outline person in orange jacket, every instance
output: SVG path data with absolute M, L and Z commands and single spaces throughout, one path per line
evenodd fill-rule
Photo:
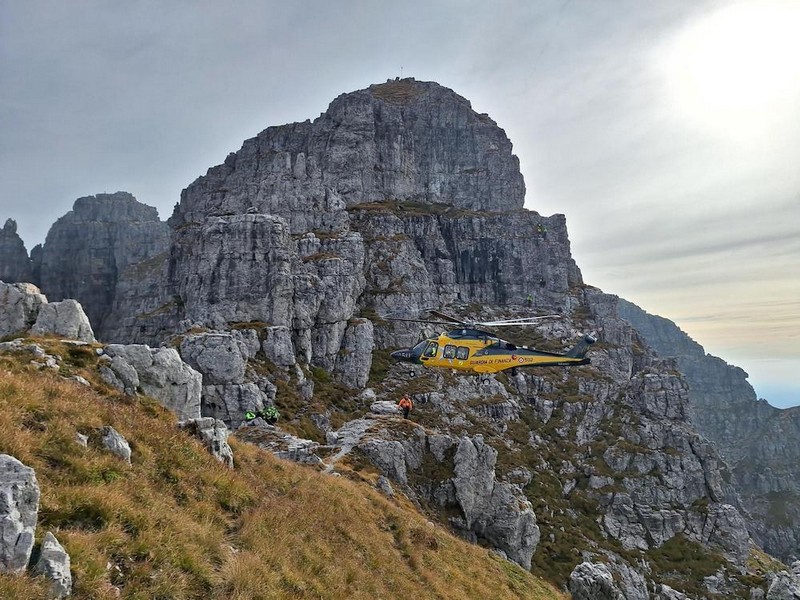
M 398 405 L 403 411 L 404 418 L 407 419 L 410 411 L 413 407 L 413 403 L 407 394 L 399 400 Z

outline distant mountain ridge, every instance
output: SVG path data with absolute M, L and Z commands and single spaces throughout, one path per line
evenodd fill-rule
M 620 299 L 618 306 L 620 316 L 629 321 L 662 357 L 675 357 L 689 384 L 690 415 L 699 432 L 715 443 L 736 477 L 736 486 L 746 508 L 751 513 L 751 532 L 767 552 L 789 561 L 796 559 L 800 553 L 800 407 L 781 409 L 769 405 L 766 400 L 758 399 L 743 370 L 709 354 L 671 321 L 648 313 L 630 302 Z

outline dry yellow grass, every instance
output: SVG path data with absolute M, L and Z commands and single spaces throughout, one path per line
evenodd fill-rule
M 216 461 L 193 439 L 176 429 L 174 417 L 148 399 L 129 399 L 103 391 L 90 363 L 73 369 L 94 382 L 98 392 L 54 374 L 35 372 L 23 365 L 28 358 L 0 355 L 0 452 L 10 454 L 35 470 L 42 491 L 37 539 L 51 529 L 71 555 L 75 598 L 213 598 L 248 599 L 271 598 L 481 598 L 564 598 L 556 589 L 521 569 L 455 537 L 409 508 L 409 504 L 390 501 L 366 484 L 321 474 L 311 469 L 280 461 L 254 446 L 233 441 L 237 467 L 231 471 Z M 46 585 L 40 579 L 2 575 L 0 579 L 0 598 L 43 598 Z M 131 467 L 101 449 L 97 435 L 103 424 L 113 426 L 129 440 L 133 451 Z M 91 436 L 88 449 L 74 440 L 78 432 Z

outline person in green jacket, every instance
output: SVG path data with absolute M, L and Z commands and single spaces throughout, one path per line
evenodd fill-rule
M 269 405 L 262 410 L 256 411 L 250 410 L 246 411 L 244 417 L 246 422 L 250 422 L 259 417 L 271 425 L 275 423 L 280 418 L 280 413 L 274 405 Z
M 261 411 L 260 415 L 267 423 L 271 425 L 275 423 L 280 418 L 280 413 L 274 405 L 269 405 Z

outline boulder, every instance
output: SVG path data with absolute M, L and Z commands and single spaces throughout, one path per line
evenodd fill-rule
M 675 590 L 669 586 L 665 584 L 658 585 L 658 591 L 655 595 L 654 600 L 688 600 L 688 597 L 684 594 Z
M 194 419 L 179 422 L 177 426 L 190 432 L 201 441 L 215 458 L 230 468 L 234 467 L 233 452 L 228 442 L 228 430 L 223 421 L 209 417 Z
M 200 418 L 202 375 L 182 361 L 176 349 L 163 347 L 154 350 L 145 345 L 128 345 L 112 344 L 105 347 L 105 353 L 112 358 L 111 368 L 113 371 L 114 359 L 118 358 L 123 359 L 125 363 L 117 362 L 118 365 L 128 364 L 136 372 L 139 382 L 139 387 L 143 393 L 159 401 L 161 405 L 175 413 L 179 420 L 186 420 Z M 116 370 L 115 375 L 119 378 L 122 370 Z
M 0 454 L 0 572 L 18 574 L 23 572 L 28 564 L 33 548 L 40 496 L 40 491 L 34 471 L 10 455 Z
M 102 429 L 101 439 L 103 446 L 113 454 L 121 458 L 130 465 L 131 463 L 131 449 L 129 444 L 125 438 L 111 426 L 104 426 Z
M 139 379 L 138 374 L 133 366 L 124 358 L 120 356 L 114 356 L 107 365 L 101 365 L 99 370 L 102 379 L 111 386 L 128 395 L 135 395 L 139 386 Z
M 27 331 L 33 326 L 37 319 L 41 306 L 47 304 L 47 299 L 34 284 L 26 283 L 5 283 L 0 280 L 0 337 L 4 337 L 14 333 Z
M 791 573 L 787 571 L 782 571 L 775 573 L 768 574 L 768 587 L 766 596 L 766 600 L 800 600 L 800 573 Z
M 269 399 L 262 391 L 256 383 L 248 383 L 217 385 L 203 385 L 202 390 L 202 415 L 223 421 L 233 429 L 237 429 L 243 421 L 245 412 L 261 410 Z
M 378 401 L 372 402 L 370 406 L 370 412 L 374 414 L 383 415 L 397 415 L 402 413 L 396 402 L 382 400 Z
M 570 576 L 568 586 L 573 600 L 624 600 L 621 592 L 614 583 L 613 577 L 608 568 L 604 564 L 584 562 L 575 567 Z
M 42 575 L 51 580 L 50 598 L 60 599 L 69 596 L 72 591 L 72 581 L 70 559 L 68 554 L 51 532 L 47 532 L 42 542 L 39 558 L 33 568 L 33 574 Z
M 52 302 L 41 306 L 35 323 L 31 329 L 32 335 L 46 335 L 51 334 L 88 342 L 96 342 L 90 322 L 79 302 L 73 299 L 68 299 L 60 302 Z

